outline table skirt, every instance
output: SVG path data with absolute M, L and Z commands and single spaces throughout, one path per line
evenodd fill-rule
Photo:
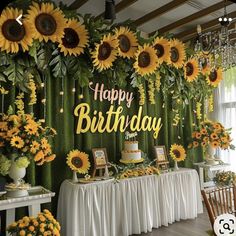
M 70 180 L 66 180 L 62 183 L 59 196 L 58 209 L 58 214 L 57 216 L 62 228 L 61 236 L 126 236 L 150 231 L 163 225 L 166 226 L 169 224 L 182 219 L 194 219 L 198 214 L 203 212 L 198 175 L 196 171 L 192 169 L 180 169 L 182 170 L 163 174 L 159 176 L 153 175 L 121 180 L 118 184 L 111 180 L 87 184 L 73 184 Z

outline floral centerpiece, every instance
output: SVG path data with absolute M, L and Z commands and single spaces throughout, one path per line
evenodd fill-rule
M 192 134 L 192 141 L 189 146 L 189 148 L 196 148 L 200 146 L 204 148 L 208 152 L 207 157 L 209 160 L 213 159 L 214 153 L 214 149 L 219 148 L 223 149 L 224 150 L 231 149 L 235 149 L 234 145 L 231 144 L 232 140 L 230 136 L 230 130 L 232 129 L 226 129 L 221 123 L 212 121 L 211 120 L 207 120 L 203 122 L 202 122 L 200 126 L 196 128 Z
M 215 183 L 219 186 L 228 186 L 234 184 L 236 181 L 236 173 L 231 171 L 222 171 L 224 172 L 217 173 L 213 180 L 214 180 Z
M 56 156 L 52 152 L 51 146 L 49 142 L 49 138 L 54 136 L 57 132 L 53 129 L 48 127 L 42 127 L 41 123 L 34 118 L 32 114 L 26 114 L 10 114 L 9 115 L 3 114 L 0 115 L 0 153 L 1 151 L 0 160 L 1 165 L 0 172 L 3 176 L 4 175 L 8 174 L 11 166 L 11 161 L 14 161 L 19 168 L 28 166 L 31 160 L 35 161 L 37 165 L 41 165 L 45 163 L 54 160 Z
M 177 162 L 179 162 L 185 160 L 186 156 L 186 152 L 183 146 L 181 145 L 176 144 L 172 144 L 170 148 L 170 152 L 169 153 L 172 158 L 175 162 L 175 166 L 174 169 L 177 170 L 178 170 L 178 167 Z
M 7 231 L 12 235 L 27 236 L 25 235 L 36 236 L 43 236 L 45 235 L 60 236 L 60 227 L 59 223 L 55 220 L 51 212 L 45 209 L 42 213 L 39 213 L 37 217 L 28 217 L 26 216 L 19 220 L 19 221 L 15 222 L 8 226 Z
M 67 156 L 67 164 L 73 172 L 73 182 L 77 182 L 78 181 L 77 177 L 77 173 L 83 174 L 87 174 L 90 167 L 89 157 L 88 154 L 85 153 L 80 151 L 77 149 L 70 151 Z

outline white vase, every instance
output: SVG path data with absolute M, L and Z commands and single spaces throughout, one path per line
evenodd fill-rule
M 206 164 L 213 165 L 215 165 L 219 163 L 219 161 L 216 161 L 215 158 L 216 149 L 214 148 L 210 145 L 208 145 L 206 149 L 206 154 L 205 152 L 206 160 Z
M 175 161 L 174 168 L 175 171 L 179 170 L 178 163 L 179 162 Z
M 77 183 L 78 181 L 77 172 L 75 171 L 73 171 L 73 176 L 72 181 L 73 183 Z
M 14 161 L 12 161 L 11 166 L 9 170 L 9 175 L 11 179 L 13 179 L 14 184 L 17 186 L 18 186 L 22 183 L 22 179 L 23 179 L 26 173 L 26 169 L 25 167 L 21 168 L 18 167 Z

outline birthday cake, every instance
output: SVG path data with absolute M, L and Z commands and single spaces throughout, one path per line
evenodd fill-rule
M 143 161 L 141 153 L 142 153 L 140 149 L 139 151 L 138 145 L 138 141 L 134 141 L 126 140 L 124 143 L 124 149 L 121 153 L 121 157 L 122 157 L 120 161 L 123 163 L 138 163 Z

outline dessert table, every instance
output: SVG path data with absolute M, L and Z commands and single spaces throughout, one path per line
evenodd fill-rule
M 73 183 L 69 180 L 65 180 L 61 185 L 58 204 L 58 213 L 57 217 L 62 227 L 61 236 L 126 236 L 150 231 L 163 225 L 167 226 L 175 221 L 183 219 L 191 219 L 197 217 L 198 214 L 203 212 L 200 190 L 199 179 L 196 170 L 183 168 L 179 170 L 162 174 L 160 176 L 152 175 L 121 180 L 117 183 L 113 180 L 109 180 L 86 184 Z

